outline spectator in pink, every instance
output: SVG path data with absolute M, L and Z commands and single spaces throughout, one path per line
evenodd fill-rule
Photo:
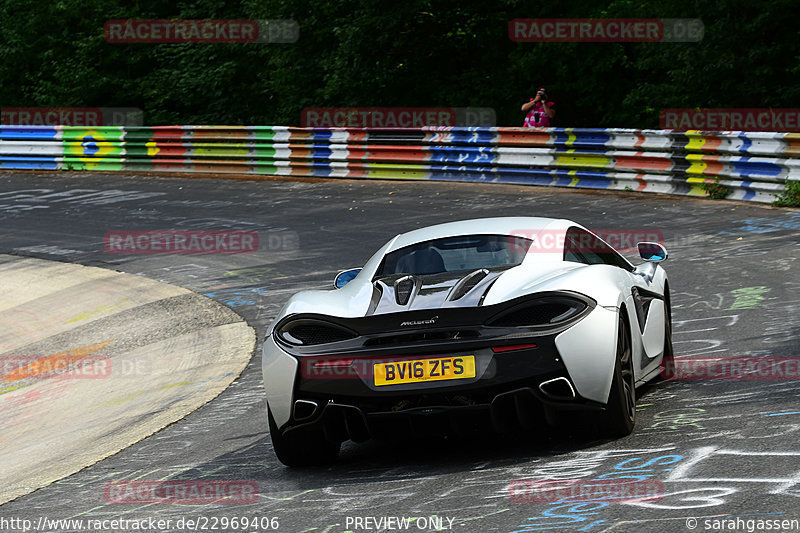
M 521 110 L 527 114 L 523 125 L 525 127 L 547 127 L 551 126 L 551 121 L 555 116 L 555 103 L 548 100 L 546 89 L 543 87 L 537 91 L 535 98 L 531 98 L 529 102 L 523 104 Z

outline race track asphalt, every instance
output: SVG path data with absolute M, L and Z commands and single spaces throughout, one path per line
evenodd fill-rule
M 456 532 L 572 531 L 613 532 L 675 532 L 724 528 L 720 520 L 800 520 L 800 414 L 798 373 L 766 379 L 677 380 L 650 386 L 640 392 L 637 428 L 632 436 L 613 441 L 544 434 L 519 438 L 485 437 L 467 441 L 346 444 L 339 463 L 329 468 L 293 470 L 280 465 L 271 451 L 260 371 L 260 342 L 268 323 L 292 292 L 329 286 L 337 270 L 361 265 L 379 246 L 398 233 L 436 223 L 477 217 L 514 215 L 570 218 L 596 230 L 660 230 L 671 256 L 666 265 L 672 288 L 675 350 L 678 358 L 799 356 L 800 267 L 800 212 L 731 202 L 625 193 L 613 194 L 486 184 L 334 180 L 233 180 L 90 173 L 3 172 L 0 177 L 0 252 L 109 268 L 181 286 L 229 306 L 257 330 L 257 352 L 241 376 L 219 397 L 175 424 L 82 471 L 0 507 L 0 519 L 149 519 L 172 520 L 161 530 L 192 531 L 180 519 L 208 517 L 205 531 L 264 531 L 264 527 L 235 527 L 224 517 L 278 518 L 278 531 L 301 532 L 389 531 L 366 518 L 410 517 L 409 531 L 435 531 L 433 516 Z M 247 230 L 258 232 L 260 247 L 256 253 L 232 255 L 121 254 L 104 251 L 105 233 L 126 230 Z M 259 498 L 239 505 L 221 504 L 110 503 L 104 492 L 113 481 L 238 480 L 256 484 Z M 507 488 L 516 480 L 595 480 L 650 481 L 662 491 L 660 498 L 645 500 L 607 498 L 566 501 L 513 501 Z M 62 524 L 49 530 L 77 531 Z

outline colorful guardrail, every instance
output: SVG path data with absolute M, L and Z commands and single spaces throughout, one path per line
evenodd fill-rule
M 650 192 L 700 196 L 708 195 L 708 184 L 727 187 L 727 198 L 771 203 L 790 180 L 800 180 L 800 134 L 655 130 L 548 128 L 544 129 L 431 127 L 416 129 L 330 129 L 271 126 L 169 126 L 139 127 L 1 126 L 0 131 L 0 169 L 81 170 L 276 175 L 341 178 L 441 180 L 523 184 Z

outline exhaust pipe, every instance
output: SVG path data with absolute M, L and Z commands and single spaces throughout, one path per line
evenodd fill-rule
M 293 417 L 296 421 L 301 421 L 306 420 L 314 416 L 319 406 L 315 401 L 299 399 L 294 402 Z
M 572 385 L 568 379 L 564 377 L 558 377 L 540 383 L 539 388 L 542 393 L 549 398 L 556 400 L 563 401 L 573 400 L 577 397 L 575 391 Z

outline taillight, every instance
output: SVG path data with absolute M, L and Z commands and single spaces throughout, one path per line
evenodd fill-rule
M 536 344 L 522 344 L 518 345 L 497 346 L 491 348 L 494 353 L 499 353 L 513 351 L 523 350 L 536 348 Z

